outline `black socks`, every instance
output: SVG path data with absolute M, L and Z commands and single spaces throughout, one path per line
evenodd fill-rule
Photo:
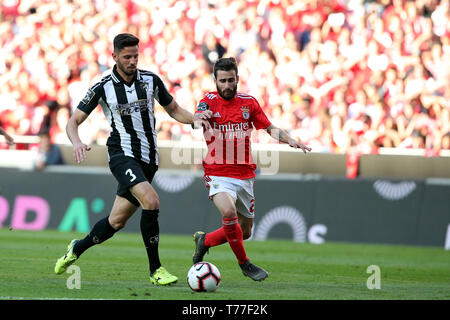
M 159 209 L 153 210 L 147 210 L 143 209 L 142 212 L 140 223 L 141 232 L 148 256 L 150 273 L 154 273 L 161 265 L 159 258 L 158 245 L 159 247 L 159 226 L 158 219 Z M 115 230 L 109 223 L 107 216 L 96 223 L 89 234 L 85 238 L 78 241 L 74 246 L 73 253 L 79 258 L 81 254 L 89 248 L 95 245 L 103 242 L 112 237 L 118 230 Z
M 103 242 L 112 237 L 116 231 L 109 223 L 107 216 L 96 223 L 89 234 L 83 239 L 77 242 L 74 246 L 73 253 L 79 258 L 81 254 L 89 248 L 95 245 Z
M 158 248 L 159 244 L 159 228 L 158 217 L 159 209 L 153 210 L 147 210 L 143 209 L 142 212 L 140 223 L 141 232 L 148 256 L 150 272 L 151 274 L 155 272 L 161 265 L 159 258 Z

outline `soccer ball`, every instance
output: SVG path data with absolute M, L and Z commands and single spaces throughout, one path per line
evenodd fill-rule
M 193 265 L 188 272 L 187 277 L 187 282 L 189 286 L 193 291 L 200 292 L 210 292 L 214 291 L 219 287 L 221 280 L 221 276 L 219 271 L 217 267 L 211 263 L 207 262 L 200 262 Z

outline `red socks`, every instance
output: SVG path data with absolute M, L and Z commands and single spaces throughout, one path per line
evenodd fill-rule
M 218 229 L 205 235 L 205 240 L 204 244 L 208 247 L 212 247 L 220 245 L 227 242 L 226 236 L 223 227 L 222 227 Z
M 248 258 L 245 251 L 243 241 L 243 233 L 241 228 L 238 222 L 238 217 L 231 219 L 222 219 L 223 225 L 222 227 L 210 233 L 206 234 L 205 239 L 205 246 L 211 247 L 219 245 L 228 242 L 237 259 L 240 264 L 244 263 Z

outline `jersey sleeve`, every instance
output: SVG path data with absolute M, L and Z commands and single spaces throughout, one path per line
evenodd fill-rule
M 254 99 L 254 103 L 253 107 L 254 109 L 252 121 L 256 129 L 261 129 L 266 128 L 271 125 L 271 124 L 270 120 L 269 120 L 256 99 Z
M 101 97 L 102 86 L 98 84 L 97 84 L 90 88 L 89 88 L 83 99 L 80 101 L 77 108 L 81 110 L 87 114 L 90 114 L 97 106 Z
M 154 80 L 154 86 L 155 98 L 161 106 L 166 106 L 172 102 L 173 98 L 171 94 L 168 91 L 166 87 L 160 77 L 155 75 Z

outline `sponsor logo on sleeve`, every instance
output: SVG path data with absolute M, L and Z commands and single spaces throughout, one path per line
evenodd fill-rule
M 209 105 L 207 103 L 203 102 L 202 102 L 198 105 L 197 110 L 198 111 L 202 111 L 209 110 Z
M 87 105 L 89 104 L 95 95 L 95 92 L 91 89 L 89 89 L 84 97 L 81 101 L 82 104 Z

